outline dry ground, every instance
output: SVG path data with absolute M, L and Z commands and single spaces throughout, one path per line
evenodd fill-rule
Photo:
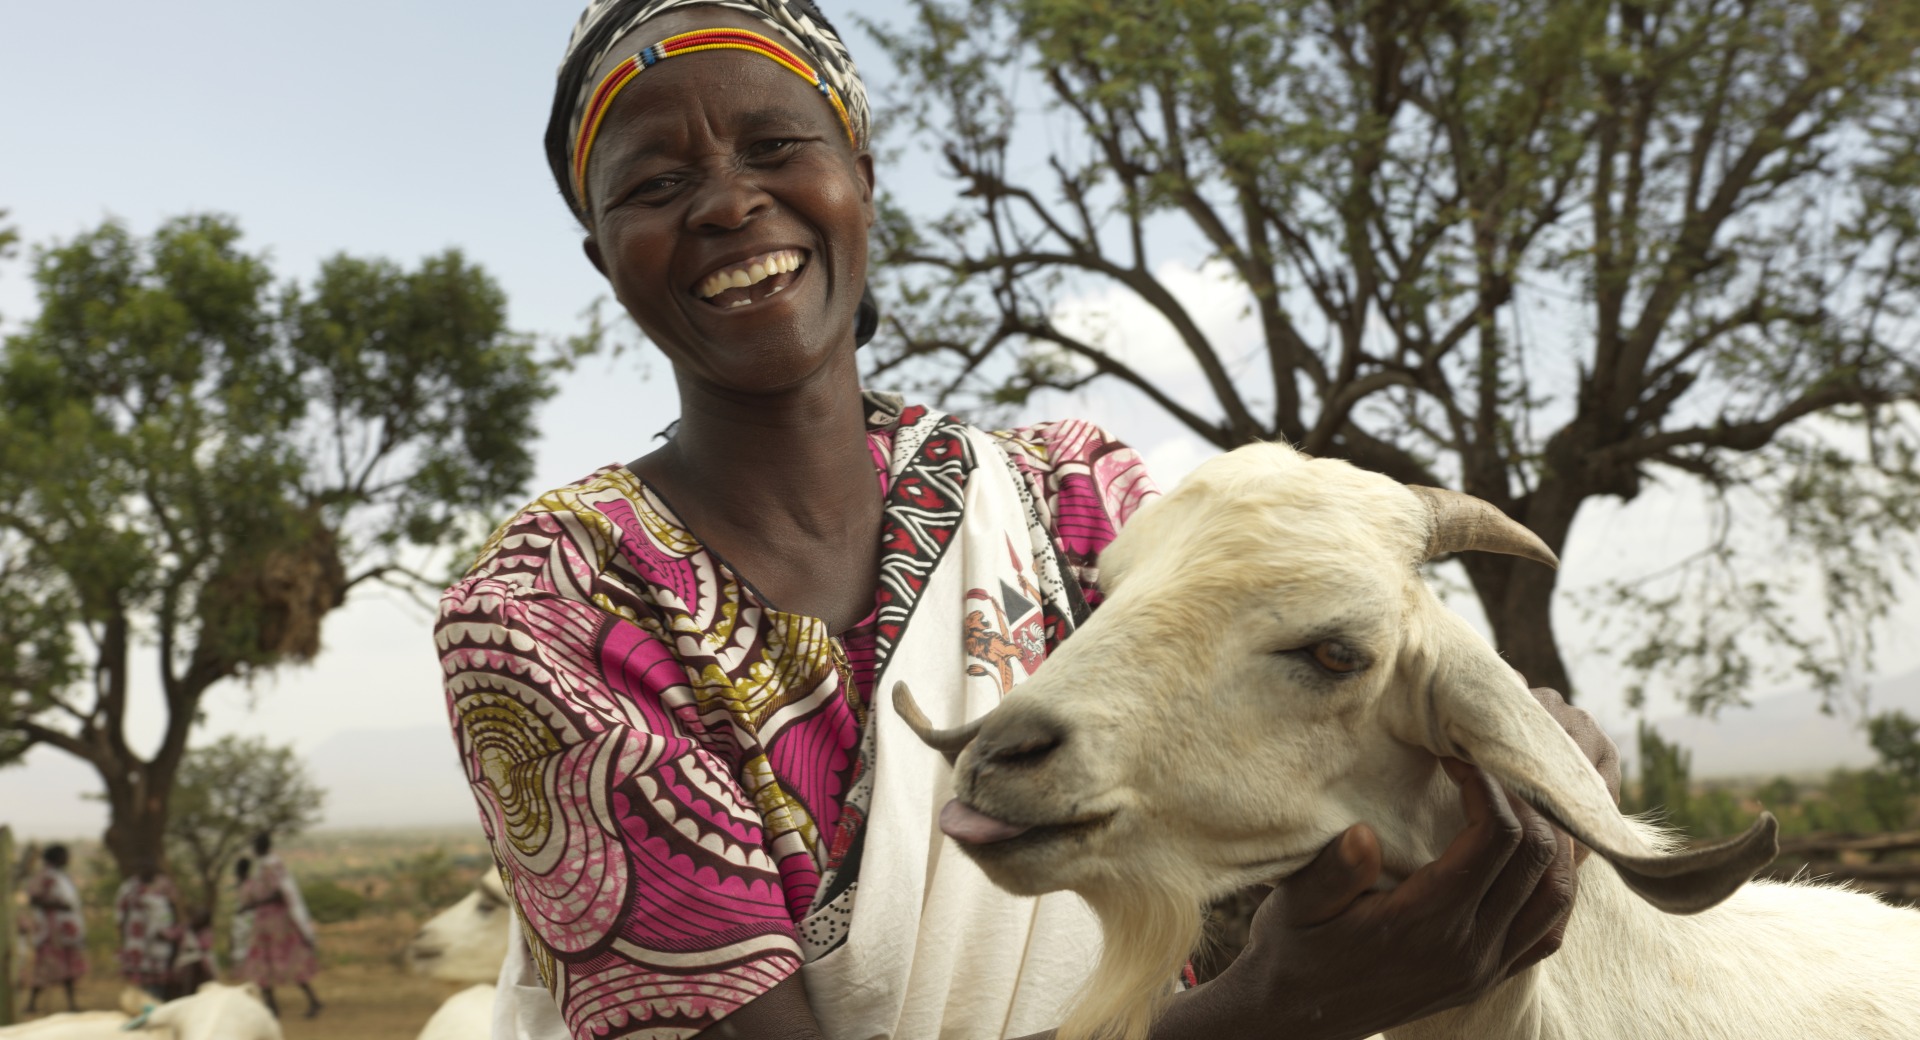
M 410 976 L 399 966 L 398 955 L 417 925 L 410 915 L 400 914 L 320 926 L 323 969 L 313 984 L 325 1005 L 322 1014 L 313 1020 L 302 1017 L 306 1001 L 296 988 L 275 991 L 283 1009 L 285 1040 L 413 1040 L 441 1001 L 464 986 Z M 96 970 L 77 990 L 83 1011 L 116 1008 L 122 986 L 106 966 L 96 964 Z M 40 1012 L 65 1010 L 63 993 L 42 993 Z M 25 1008 L 25 993 L 16 992 L 16 1008 Z

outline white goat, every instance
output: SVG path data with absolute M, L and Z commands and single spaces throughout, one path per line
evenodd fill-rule
M 473 891 L 426 922 L 418 931 L 404 953 L 408 970 L 415 974 L 453 982 L 492 983 L 497 979 L 506 955 L 511 913 L 508 897 L 496 872 L 490 868 L 482 872 Z
M 416 1040 L 477 1040 L 491 1035 L 496 986 L 491 983 L 473 985 L 458 992 L 442 1003 L 423 1028 Z
M 1073 889 L 1099 912 L 1107 937 L 1101 961 L 1060 1037 L 1143 1036 L 1169 979 L 1198 937 L 1203 904 L 1229 891 L 1296 872 L 1349 824 L 1366 821 L 1378 832 L 1386 872 L 1395 882 L 1437 856 L 1463 825 L 1456 789 L 1438 766 L 1442 755 L 1473 761 L 1597 853 L 1587 859 L 1562 950 L 1476 1001 L 1387 1034 L 1399 1038 L 1690 1040 L 1858 1040 L 1920 1037 L 1920 916 L 1844 889 L 1745 881 L 1775 853 L 1770 814 L 1737 840 L 1676 853 L 1653 830 L 1622 818 L 1590 763 L 1489 645 L 1436 599 L 1417 573 L 1423 559 L 1475 548 L 1558 562 L 1536 537 L 1482 501 L 1454 493 L 1406 486 L 1336 461 L 1310 459 L 1280 445 L 1257 445 L 1212 460 L 1132 521 L 1101 558 L 1106 604 L 988 718 L 936 732 L 899 686 L 895 706 L 927 743 L 959 758 L 943 822 L 995 882 L 1019 894 Z
M 203 984 L 194 994 L 161 1004 L 150 1012 L 139 1029 L 129 1030 L 130 1015 L 124 1012 L 92 1012 L 55 1014 L 17 1026 L 0 1028 L 0 1038 L 7 1040 L 127 1040 L 133 1036 L 164 1037 L 174 1040 L 284 1040 L 279 1023 L 265 1007 L 257 987 L 250 983 L 234 986 L 211 982 Z

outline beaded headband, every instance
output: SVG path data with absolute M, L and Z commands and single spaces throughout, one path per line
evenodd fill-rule
M 700 51 L 732 49 L 762 54 L 799 76 L 828 99 L 846 130 L 850 144 L 857 148 L 857 139 L 847 108 L 834 88 L 818 76 L 813 67 L 770 38 L 750 31 L 736 28 L 715 28 L 680 33 L 647 47 L 616 65 L 595 88 L 581 121 L 573 152 L 573 176 L 575 193 L 584 211 L 586 201 L 585 176 L 589 155 L 606 112 L 622 89 L 642 72 L 665 58 Z

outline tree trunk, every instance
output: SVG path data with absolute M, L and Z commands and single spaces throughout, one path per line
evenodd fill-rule
M 126 764 L 128 777 L 117 783 L 108 778 L 106 799 L 109 806 L 109 822 L 102 841 L 123 878 L 134 876 L 143 864 L 164 865 L 164 841 L 167 823 L 167 797 L 171 784 L 158 784 L 148 771 L 149 764 L 136 761 Z
M 1556 575 L 1545 568 L 1527 561 L 1517 560 L 1510 565 L 1514 571 L 1507 594 L 1494 604 L 1485 604 L 1496 645 L 1510 665 L 1524 677 L 1530 687 L 1548 687 L 1560 692 L 1571 704 L 1575 699 L 1575 691 L 1558 647 L 1551 619 L 1551 604 Z M 1538 576 L 1528 574 L 1528 569 L 1541 572 Z

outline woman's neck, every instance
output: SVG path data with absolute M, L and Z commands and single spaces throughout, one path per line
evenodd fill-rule
M 866 432 L 866 410 L 854 372 L 844 377 L 808 385 L 786 394 L 759 396 L 733 395 L 700 386 L 681 385 L 682 415 L 672 441 L 640 461 L 641 475 L 661 487 L 676 506 L 707 521 L 696 529 L 712 528 L 714 520 L 760 533 L 771 524 L 795 533 L 830 537 L 847 526 L 849 505 L 865 519 L 866 505 L 877 505 L 875 477 Z
M 631 465 L 635 472 L 666 495 L 680 521 L 780 610 L 824 619 L 835 633 L 847 629 L 871 611 L 883 506 L 865 426 L 866 409 L 850 359 L 843 374 L 785 394 L 749 397 L 681 383 L 682 417 L 671 442 Z

